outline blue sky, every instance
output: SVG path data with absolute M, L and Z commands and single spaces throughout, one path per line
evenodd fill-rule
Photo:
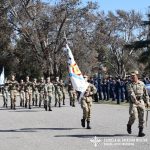
M 107 13 L 109 10 L 114 11 L 118 9 L 122 9 L 127 11 L 130 10 L 134 9 L 135 10 L 140 12 L 144 14 L 146 14 L 148 10 L 148 6 L 150 6 L 150 0 L 91 0 L 91 1 L 95 2 L 99 2 L 98 3 L 100 7 L 100 10 L 104 10 Z M 44 0 L 42 1 L 52 2 L 59 1 L 57 0 Z M 89 1 L 90 0 L 81 0 L 82 3 L 85 3 Z

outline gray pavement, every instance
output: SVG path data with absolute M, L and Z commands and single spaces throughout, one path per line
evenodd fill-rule
M 2 98 L 0 95 L 0 150 L 98 150 L 102 149 L 111 150 L 126 150 L 124 149 L 133 150 L 148 150 L 150 147 L 150 117 L 148 123 L 148 127 L 144 129 L 147 134 L 144 138 L 137 137 L 138 131 L 137 125 L 137 120 L 133 127 L 133 135 L 128 135 L 126 131 L 126 126 L 128 119 L 128 106 L 113 105 L 105 104 L 93 104 L 92 111 L 92 119 L 91 121 L 92 129 L 88 130 L 81 127 L 80 122 L 82 115 L 82 110 L 79 104 L 77 103 L 75 108 L 69 106 L 69 102 L 67 97 L 66 106 L 58 107 L 53 107 L 53 112 L 46 111 L 42 108 L 35 107 L 30 110 L 19 107 L 17 107 L 17 110 L 13 110 L 2 108 Z

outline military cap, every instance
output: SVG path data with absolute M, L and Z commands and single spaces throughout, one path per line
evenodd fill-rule
M 136 70 L 135 70 L 131 72 L 131 75 L 138 75 L 140 73 Z

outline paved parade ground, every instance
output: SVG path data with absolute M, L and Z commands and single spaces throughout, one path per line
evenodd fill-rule
M 19 107 L 17 107 L 17 110 L 12 110 L 3 108 L 2 97 L 0 97 L 0 150 L 98 150 L 102 149 L 111 150 L 126 150 L 124 149 L 133 150 L 148 150 L 150 147 L 150 117 L 148 123 L 148 127 L 143 130 L 148 134 L 143 138 L 137 137 L 138 131 L 137 124 L 137 120 L 133 127 L 133 135 L 128 135 L 126 131 L 126 126 L 128 119 L 128 106 L 126 105 L 95 104 L 93 104 L 91 125 L 93 129 L 88 130 L 81 127 L 80 122 L 82 115 L 82 111 L 80 106 L 77 102 L 75 107 L 70 107 L 68 99 L 66 101 L 66 105 L 61 107 L 52 107 L 53 111 L 52 112 L 46 111 L 42 108 L 35 107 L 31 110 Z

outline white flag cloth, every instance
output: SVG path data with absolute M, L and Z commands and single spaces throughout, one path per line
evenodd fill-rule
M 74 57 L 72 53 L 70 48 L 69 47 L 67 43 L 66 46 L 65 50 L 67 54 L 68 58 L 68 64 L 69 72 L 69 76 L 71 80 L 72 85 L 74 89 L 74 90 L 81 91 L 79 92 L 84 93 L 86 90 L 89 84 L 89 83 L 84 80 L 86 79 L 84 79 L 82 74 L 79 68 L 74 59 Z
M 3 66 L 2 72 L 0 76 L 0 85 L 3 85 L 5 81 L 4 72 L 4 68 Z

